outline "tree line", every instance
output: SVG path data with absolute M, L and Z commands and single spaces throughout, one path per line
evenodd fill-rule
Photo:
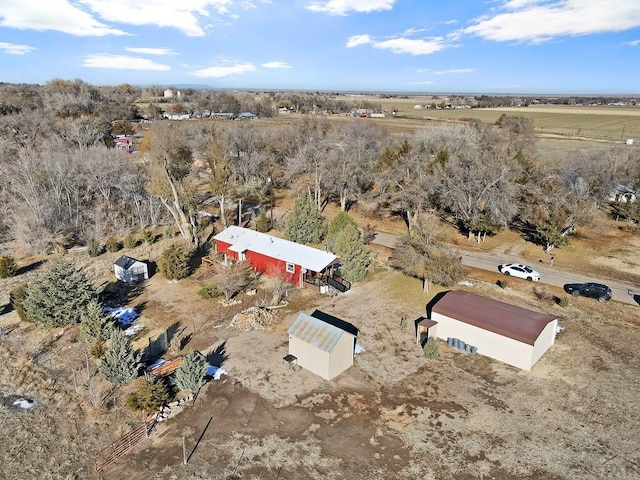
M 561 243 L 566 227 L 589 224 L 596 209 L 615 209 L 616 217 L 638 221 L 638 202 L 611 206 L 606 198 L 619 185 L 636 186 L 640 184 L 637 149 L 622 145 L 606 145 L 564 162 L 542 161 L 537 158 L 534 126 L 528 118 L 504 116 L 494 125 L 477 123 L 431 125 L 413 134 L 390 133 L 377 124 L 361 119 L 333 122 L 323 115 L 301 115 L 289 123 L 219 122 L 154 122 L 145 130 L 138 130 L 141 139 L 138 156 L 128 156 L 110 147 L 113 134 L 131 127 L 131 103 L 140 92 L 131 86 L 94 87 L 79 81 L 54 80 L 35 90 L 29 86 L 3 85 L 0 96 L 0 164 L 1 230 L 4 238 L 16 240 L 42 253 L 65 237 L 85 241 L 121 235 L 146 226 L 171 223 L 191 245 L 198 247 L 203 231 L 198 213 L 205 201 L 217 203 L 221 228 L 245 220 L 238 217 L 242 202 L 266 203 L 272 188 L 291 191 L 296 196 L 309 195 L 319 213 L 331 201 L 345 211 L 367 204 L 377 213 L 384 211 L 402 217 L 411 233 L 422 214 L 429 211 L 455 224 L 463 233 L 480 238 L 506 227 L 521 229 L 530 239 L 544 245 Z

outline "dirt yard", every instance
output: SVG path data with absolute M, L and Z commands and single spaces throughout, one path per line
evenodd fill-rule
M 213 279 L 201 268 L 187 280 L 171 284 L 156 274 L 128 303 L 142 311 L 138 322 L 144 326 L 135 343 L 142 348 L 168 328 L 187 343 L 182 351 L 214 352 L 228 374 L 204 387 L 193 406 L 154 428 L 148 441 L 97 476 L 92 469 L 93 455 L 142 420 L 125 407 L 120 390 L 102 408 L 92 408 L 81 374 L 72 378 L 70 371 L 82 372 L 85 359 L 78 347 L 76 328 L 49 332 L 18 322 L 15 312 L 7 312 L 8 290 L 34 276 L 35 268 L 0 284 L 0 328 L 0 427 L 8 440 L 0 444 L 0 477 L 10 480 L 23 478 L 131 480 L 232 479 L 364 479 L 631 479 L 640 477 L 640 455 L 637 448 L 640 383 L 638 378 L 640 333 L 638 307 L 611 302 L 605 305 L 578 297 L 563 309 L 551 299 L 561 291 L 546 286 L 547 296 L 536 295 L 530 282 L 511 282 L 508 290 L 497 287 L 498 272 L 475 271 L 470 274 L 471 284 L 457 287 L 557 316 L 565 331 L 529 373 L 483 357 L 460 352 L 440 343 L 440 358 L 428 361 L 416 343 L 411 321 L 425 314 L 425 305 L 439 290 L 424 293 L 418 280 L 407 278 L 383 267 L 390 252 L 375 246 L 375 273 L 347 293 L 331 298 L 306 290 L 295 292 L 278 312 L 278 323 L 273 331 L 237 331 L 229 326 L 234 315 L 266 297 L 270 284 L 258 284 L 256 296 L 240 294 L 241 304 L 228 307 L 200 298 L 195 291 Z M 366 351 L 357 355 L 354 366 L 329 383 L 305 370 L 293 372 L 282 359 L 288 352 L 287 330 L 300 310 L 309 313 L 317 308 L 352 323 L 359 329 L 358 342 Z M 606 237 L 587 231 L 563 255 L 567 262 L 580 263 L 586 256 L 613 276 L 616 268 L 637 264 L 637 237 L 609 229 Z M 71 257 L 100 286 L 111 279 L 111 263 L 123 252 L 93 258 Z M 537 255 L 521 239 L 506 232 L 471 248 L 516 249 L 524 255 Z M 137 247 L 132 256 L 155 261 L 165 243 L 161 241 L 154 245 Z M 35 400 L 35 407 L 21 412 L 12 402 L 22 397 Z M 409 318 L 409 329 L 401 329 L 401 316 Z M 183 465 L 183 440 L 189 461 Z M 29 258 L 21 266 L 39 262 Z M 455 240 L 461 248 L 466 240 Z
M 470 290 L 559 316 L 564 333 L 529 374 L 483 357 L 473 357 L 442 345 L 438 360 L 428 361 L 415 343 L 412 328 L 402 331 L 399 320 L 403 314 L 412 319 L 424 314 L 424 306 L 431 296 L 422 292 L 419 283 L 388 271 L 374 276 L 348 293 L 330 299 L 304 291 L 282 312 L 281 322 L 273 332 L 238 332 L 204 323 L 204 317 L 195 319 L 198 331 L 188 348 L 217 349 L 224 354 L 223 367 L 229 375 L 207 385 L 191 408 L 155 428 L 150 441 L 104 473 L 104 479 L 146 479 L 154 471 L 154 478 L 335 479 L 499 478 L 504 479 L 619 478 L 634 478 L 639 472 L 636 442 L 638 407 L 638 320 L 636 307 L 614 304 L 605 306 L 587 301 L 563 309 L 552 302 L 537 301 L 528 286 L 521 291 L 503 290 L 488 281 L 475 281 Z M 360 330 L 358 341 L 366 350 L 357 356 L 354 366 L 329 383 L 304 370 L 296 373 L 288 369 L 282 358 L 287 352 L 286 330 L 299 310 L 310 312 L 315 307 L 353 323 Z M 153 307 L 154 300 L 179 290 L 180 303 L 190 300 L 191 288 L 186 284 L 170 285 L 154 279 L 145 312 L 151 317 L 161 316 Z M 190 456 L 187 466 L 183 465 L 183 436 Z

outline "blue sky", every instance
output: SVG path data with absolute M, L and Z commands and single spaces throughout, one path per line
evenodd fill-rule
M 640 0 L 177 0 L 0 0 L 0 81 L 12 83 L 44 83 L 54 78 L 81 79 L 93 85 L 205 85 L 213 88 L 412 92 L 570 94 L 640 94 Z

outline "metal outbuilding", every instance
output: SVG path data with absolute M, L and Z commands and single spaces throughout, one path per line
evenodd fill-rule
M 436 324 L 429 327 L 429 335 L 445 340 L 454 339 L 474 347 L 473 351 L 516 367 L 528 371 L 555 342 L 557 319 L 551 316 L 461 290 L 447 292 L 431 306 L 430 319 Z

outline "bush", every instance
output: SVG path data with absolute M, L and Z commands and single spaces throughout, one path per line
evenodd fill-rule
M 99 256 L 102 252 L 103 251 L 102 247 L 99 242 L 95 237 L 90 237 L 87 241 L 87 251 L 90 257 L 95 257 Z
M 0 255 L 0 278 L 6 278 L 14 276 L 17 272 L 17 266 L 15 260 L 12 256 L 8 255 Z
M 439 346 L 437 340 L 433 337 L 429 337 L 423 348 L 424 353 L 427 358 L 432 360 L 437 358 L 439 355 Z
M 156 238 L 154 234 L 149 230 L 144 230 L 142 233 L 141 238 L 144 243 L 149 244 L 149 245 L 154 243 Z
M 210 299 L 217 298 L 224 295 L 224 293 L 218 289 L 215 285 L 207 285 L 199 289 L 197 293 L 201 298 L 206 299 Z
M 265 233 L 271 230 L 272 227 L 270 219 L 263 213 L 262 213 L 257 217 L 256 222 L 256 230 L 259 232 Z
M 153 412 L 158 411 L 166 404 L 170 397 L 170 392 L 165 382 L 161 379 L 156 379 L 149 382 L 143 379 L 139 379 L 136 386 L 136 390 L 128 394 L 126 400 L 127 405 L 134 410 L 140 411 Z
M 27 284 L 23 284 L 16 287 L 10 291 L 9 296 L 10 302 L 13 308 L 19 316 L 20 320 L 25 321 L 29 320 L 26 314 L 24 306 L 24 300 L 26 296 L 27 288 Z
M 551 292 L 544 287 L 539 287 L 537 285 L 534 289 L 534 293 L 538 300 L 545 301 L 553 301 L 554 296 L 551 293 Z
M 105 247 L 108 252 L 112 253 L 117 252 L 120 248 L 120 244 L 116 238 L 112 236 L 109 236 L 105 241 Z
M 173 242 L 163 251 L 158 261 L 158 270 L 167 280 L 180 280 L 186 278 L 190 272 L 190 267 L 189 263 L 191 256 L 191 251 L 185 242 Z
M 136 247 L 138 243 L 136 239 L 133 235 L 129 233 L 125 236 L 123 240 L 123 244 L 124 248 L 128 249 L 132 249 Z
M 497 281 L 497 284 L 500 288 L 505 289 L 508 287 L 508 281 L 502 279 Z
M 564 308 L 567 308 L 565 307 L 569 306 L 569 297 L 567 296 L 564 296 L 560 297 L 555 297 L 555 300 L 558 305 Z

